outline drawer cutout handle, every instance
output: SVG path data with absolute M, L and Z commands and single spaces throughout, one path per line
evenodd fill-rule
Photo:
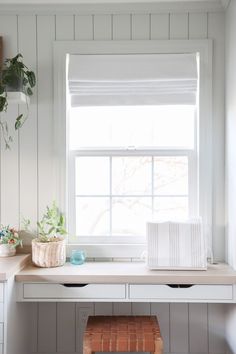
M 60 285 L 62 285 L 62 286 L 70 288 L 81 288 L 86 286 L 89 284 L 84 284 L 70 283 L 65 283 Z
M 185 289 L 186 288 L 190 288 L 194 286 L 194 284 L 167 284 L 168 287 L 175 288 L 181 288 Z

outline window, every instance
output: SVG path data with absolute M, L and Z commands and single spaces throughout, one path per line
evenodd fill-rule
M 61 208 L 66 212 L 70 232 L 69 243 L 81 242 L 89 257 L 138 257 L 143 249 L 143 226 L 137 227 L 142 217 L 176 215 L 200 215 L 208 231 L 209 247 L 211 247 L 212 191 L 212 40 L 158 41 L 54 42 L 54 104 L 56 157 L 55 162 L 55 181 L 56 197 Z M 92 219 L 96 219 L 103 209 L 103 221 L 97 227 L 92 224 Z M 108 245 L 112 242 L 117 243 L 116 247 Z M 116 61 L 120 65 L 113 71 Z M 126 247 L 117 245 L 126 243 Z M 156 64 L 157 57 L 161 60 Z M 126 178 L 130 174 L 133 178 Z
M 153 105 L 137 106 L 87 106 L 72 108 L 70 114 L 69 128 L 70 154 L 70 192 L 71 228 L 71 234 L 78 236 L 72 241 L 108 242 L 144 242 L 146 221 L 155 218 L 161 219 L 185 218 L 193 214 L 197 209 L 196 189 L 197 191 L 196 164 L 196 109 L 195 105 L 168 105 L 157 106 Z

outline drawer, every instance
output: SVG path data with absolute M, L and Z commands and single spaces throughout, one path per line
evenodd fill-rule
M 3 302 L 4 298 L 4 284 L 2 283 L 0 283 L 0 302 Z
M 4 322 L 4 314 L 3 303 L 0 303 L 0 322 Z
M 74 284 L 53 284 L 31 283 L 25 283 L 23 286 L 23 295 L 24 299 L 30 299 L 34 298 L 48 299 L 52 298 L 57 299 L 116 299 L 121 299 L 125 298 L 126 294 L 125 285 L 123 284 Z
M 129 291 L 130 299 L 145 299 L 149 300 L 153 299 L 168 300 L 201 300 L 199 301 L 206 300 L 233 300 L 233 289 L 232 285 L 187 285 L 183 286 L 173 285 L 156 285 L 152 284 L 144 285 L 138 284 L 134 284 L 129 286 Z
M 3 342 L 3 323 L 0 323 L 0 344 L 4 343 Z

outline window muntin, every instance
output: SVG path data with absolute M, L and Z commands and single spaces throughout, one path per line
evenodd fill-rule
M 76 223 L 76 236 L 126 236 L 141 237 L 145 235 L 145 223 L 152 218 L 186 218 L 188 214 L 188 201 L 189 195 L 188 188 L 188 164 L 189 156 L 174 156 L 170 155 L 158 156 L 154 154 L 150 155 L 133 156 L 131 154 L 123 156 L 75 156 L 76 174 L 76 184 L 80 186 L 80 166 L 84 169 L 81 180 L 84 190 L 80 189 L 75 195 Z M 86 174 L 86 162 L 89 167 L 88 171 L 91 174 L 85 186 L 83 179 L 84 171 Z M 102 169 L 106 165 L 107 174 L 104 180 L 109 182 L 105 185 L 101 178 L 105 175 Z M 93 187 L 98 181 L 96 191 Z M 94 169 L 90 169 L 93 163 Z M 89 187 L 91 184 L 91 191 Z

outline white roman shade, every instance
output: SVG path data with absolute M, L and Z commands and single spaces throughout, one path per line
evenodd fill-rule
M 68 80 L 72 106 L 103 105 L 126 105 L 165 104 L 195 104 L 197 99 L 198 77 L 197 53 L 190 54 L 152 54 L 104 55 L 70 55 Z

